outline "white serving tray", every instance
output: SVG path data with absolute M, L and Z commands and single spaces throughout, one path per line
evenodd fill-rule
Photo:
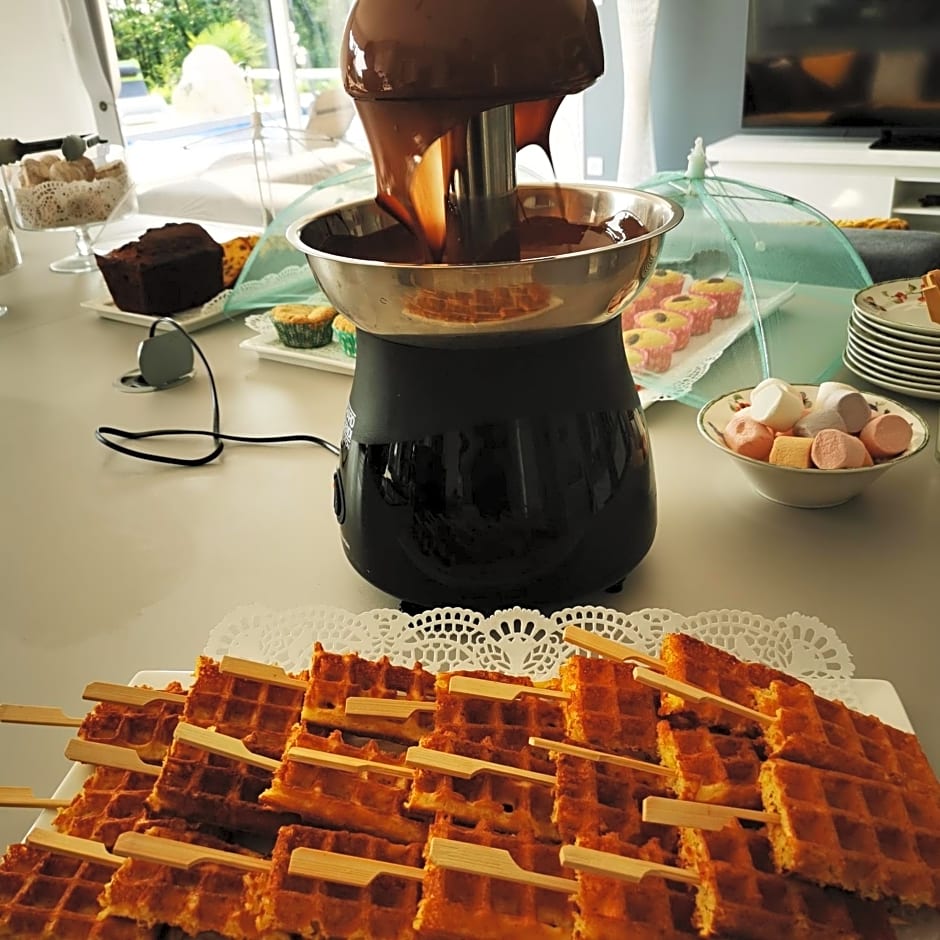
M 304 349 L 289 347 L 281 343 L 275 332 L 263 332 L 241 342 L 239 347 L 253 352 L 260 358 L 292 365 L 298 365 L 320 370 L 351 375 L 354 373 L 356 359 L 344 353 L 341 346 L 335 341 L 323 347 Z

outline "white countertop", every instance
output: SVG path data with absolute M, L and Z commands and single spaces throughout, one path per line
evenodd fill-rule
M 12 308 L 0 321 L 0 524 L 3 533 L 0 560 L 0 702 L 51 705 L 82 715 L 81 691 L 89 680 L 126 681 L 141 669 L 190 669 L 212 627 L 237 606 L 257 603 L 276 609 L 321 602 L 355 611 L 397 604 L 358 577 L 343 556 L 330 498 L 334 457 L 309 445 L 266 447 L 228 445 L 221 460 L 205 468 L 179 469 L 134 461 L 109 452 L 92 435 L 100 423 L 132 429 L 210 426 L 210 400 L 205 373 L 170 391 L 129 395 L 113 387 L 116 377 L 134 367 L 143 328 L 101 319 L 78 303 L 104 292 L 98 275 L 54 275 L 46 264 L 71 250 L 71 234 L 20 234 L 25 264 L 0 281 L 0 300 Z M 935 767 L 940 768 L 940 730 L 933 687 L 939 659 L 940 473 L 932 445 L 845 506 L 813 512 L 769 504 L 749 490 L 740 471 L 697 436 L 694 410 L 678 403 L 658 403 L 647 411 L 659 494 L 659 526 L 654 547 L 617 595 L 603 594 L 584 600 L 628 611 L 656 606 L 690 614 L 718 608 L 743 609 L 774 618 L 797 610 L 817 617 L 837 631 L 854 655 L 857 675 L 893 681 Z M 239 320 L 196 333 L 217 377 L 224 430 L 244 434 L 311 433 L 338 440 L 350 377 L 257 359 L 237 344 L 251 333 Z M 0 725 L 1 785 L 33 786 L 38 795 L 49 795 L 68 767 L 61 753 L 70 730 Z M 21 837 L 36 813 L 29 810 L 0 810 L 0 846 Z M 909 404 L 937 428 L 937 403 L 908 399 Z

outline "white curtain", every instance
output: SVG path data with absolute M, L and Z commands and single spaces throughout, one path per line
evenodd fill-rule
M 651 110 L 650 88 L 655 30 L 659 8 L 659 0 L 616 0 L 623 62 L 624 104 L 617 182 L 626 185 L 633 185 L 649 177 L 656 169 Z

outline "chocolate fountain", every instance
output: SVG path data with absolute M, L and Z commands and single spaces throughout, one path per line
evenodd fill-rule
M 551 122 L 564 96 L 590 86 L 604 69 L 594 0 L 427 0 L 405 3 L 357 0 L 346 25 L 342 68 L 373 150 L 378 197 L 342 205 L 294 223 L 286 237 L 302 251 L 330 302 L 358 325 L 357 363 L 334 481 L 334 505 L 348 559 L 369 582 L 402 600 L 404 608 L 458 604 L 488 610 L 515 604 L 538 607 L 574 601 L 591 592 L 619 585 L 650 549 L 656 525 L 655 487 L 645 421 L 625 358 L 618 316 L 654 267 L 663 234 L 679 222 L 682 211 L 666 198 L 621 188 L 517 183 L 515 155 L 526 144 L 547 148 Z

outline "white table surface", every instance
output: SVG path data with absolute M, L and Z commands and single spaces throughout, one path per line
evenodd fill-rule
M 92 435 L 99 423 L 134 429 L 210 426 L 210 403 L 205 373 L 172 390 L 148 394 L 126 394 L 113 387 L 116 377 L 135 366 L 143 328 L 101 319 L 78 303 L 103 294 L 99 275 L 52 275 L 46 264 L 71 250 L 71 234 L 20 234 L 25 264 L 0 281 L 0 299 L 12 308 L 0 321 L 0 545 L 0 702 L 51 705 L 82 715 L 81 690 L 89 680 L 126 681 L 141 669 L 190 669 L 212 626 L 237 606 L 257 603 L 276 609 L 321 602 L 356 611 L 397 604 L 356 575 L 342 553 L 331 502 L 332 455 L 307 445 L 276 447 L 228 446 L 221 461 L 205 468 L 179 469 L 134 461 L 109 452 Z M 648 412 L 659 496 L 659 526 L 654 546 L 618 594 L 583 599 L 628 611 L 658 606 L 686 613 L 732 607 L 774 617 L 797 611 L 816 616 L 837 631 L 854 655 L 857 675 L 893 681 L 935 767 L 940 767 L 940 737 L 935 686 L 940 658 L 940 472 L 932 445 L 848 505 L 814 512 L 770 504 L 752 493 L 735 466 L 697 436 L 694 410 L 678 403 L 657 403 Z M 259 359 L 238 345 L 251 332 L 237 320 L 196 333 L 217 375 L 224 430 L 245 434 L 312 433 L 338 440 L 351 378 Z M 62 752 L 69 730 L 0 725 L 1 785 L 27 785 L 48 796 L 68 768 Z M 0 810 L 0 846 L 21 837 L 35 814 L 29 810 Z M 907 402 L 937 428 L 937 404 L 908 398 Z

